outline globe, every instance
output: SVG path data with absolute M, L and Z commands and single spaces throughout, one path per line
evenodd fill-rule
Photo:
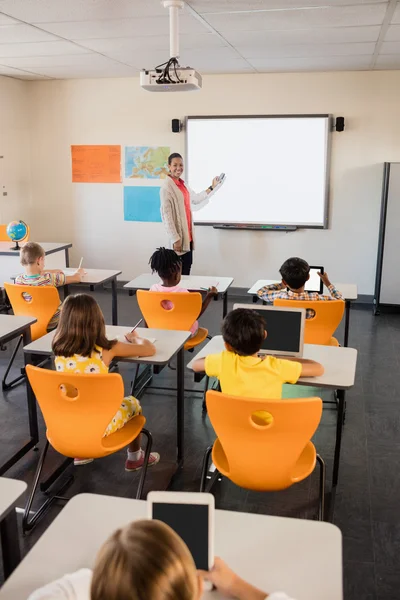
M 18 221 L 13 221 L 8 224 L 6 230 L 7 234 L 11 240 L 15 241 L 16 245 L 10 249 L 14 250 L 19 250 L 20 248 L 18 242 L 24 241 L 28 237 L 29 233 L 29 227 L 24 221 L 20 220 Z

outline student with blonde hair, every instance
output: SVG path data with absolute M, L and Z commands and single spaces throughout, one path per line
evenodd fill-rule
M 26 272 L 17 276 L 14 283 L 18 285 L 41 286 L 52 286 L 59 287 L 67 284 L 80 283 L 85 270 L 81 268 L 72 275 L 68 276 L 61 270 L 55 270 L 45 269 L 45 251 L 38 243 L 32 242 L 26 242 L 20 251 L 20 262 Z M 50 331 L 56 328 L 59 320 L 61 304 L 48 324 L 47 330 Z M 24 297 L 29 303 L 32 299 L 28 293 L 24 293 Z
M 65 576 L 33 593 L 28 600 L 200 600 L 203 590 L 203 580 L 210 581 L 222 595 L 240 600 L 291 600 L 286 594 L 279 592 L 269 595 L 246 582 L 237 575 L 220 559 L 216 557 L 214 568 L 209 572 L 197 571 L 192 556 L 182 539 L 167 524 L 154 520 L 140 520 L 130 524 L 112 534 L 104 544 L 97 555 L 93 571 L 86 568 Z
M 140 337 L 134 332 L 129 333 L 125 336 L 126 342 L 116 340 L 109 340 L 106 336 L 104 316 L 99 306 L 94 298 L 86 294 L 69 295 L 62 306 L 59 324 L 52 343 L 52 349 L 55 356 L 55 362 L 56 370 L 62 372 L 91 374 L 102 373 L 108 373 L 109 365 L 115 357 L 145 357 L 155 355 L 155 346 L 148 340 Z M 114 433 L 120 429 L 132 418 L 143 413 L 139 402 L 133 395 L 121 399 L 121 407 L 109 424 L 104 433 L 104 437 Z M 139 435 L 128 447 L 128 454 L 125 464 L 125 471 L 135 471 L 143 467 L 144 461 L 144 452 L 141 448 Z M 159 453 L 151 453 L 149 458 L 148 467 L 157 464 L 160 458 Z M 74 465 L 80 465 L 94 460 L 75 458 Z

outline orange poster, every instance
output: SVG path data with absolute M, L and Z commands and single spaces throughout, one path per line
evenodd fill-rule
M 81 183 L 121 183 L 121 147 L 118 145 L 71 145 L 72 169 L 72 182 Z

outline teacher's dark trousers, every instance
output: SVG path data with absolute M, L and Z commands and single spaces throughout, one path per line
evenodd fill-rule
M 182 275 L 190 275 L 191 268 L 193 260 L 193 244 L 191 241 L 190 246 L 190 251 L 185 253 L 181 256 L 182 264 Z

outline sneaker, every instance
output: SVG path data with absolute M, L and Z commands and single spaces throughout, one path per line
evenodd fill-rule
M 141 456 L 138 461 L 134 461 L 127 459 L 125 463 L 125 470 L 129 472 L 136 471 L 142 468 L 144 463 L 144 457 L 145 453 L 144 450 L 141 450 Z M 152 466 L 158 463 L 160 459 L 160 454 L 155 452 L 151 452 L 149 457 L 148 466 Z
M 91 463 L 95 459 L 91 458 L 74 458 L 74 466 L 79 466 Z

